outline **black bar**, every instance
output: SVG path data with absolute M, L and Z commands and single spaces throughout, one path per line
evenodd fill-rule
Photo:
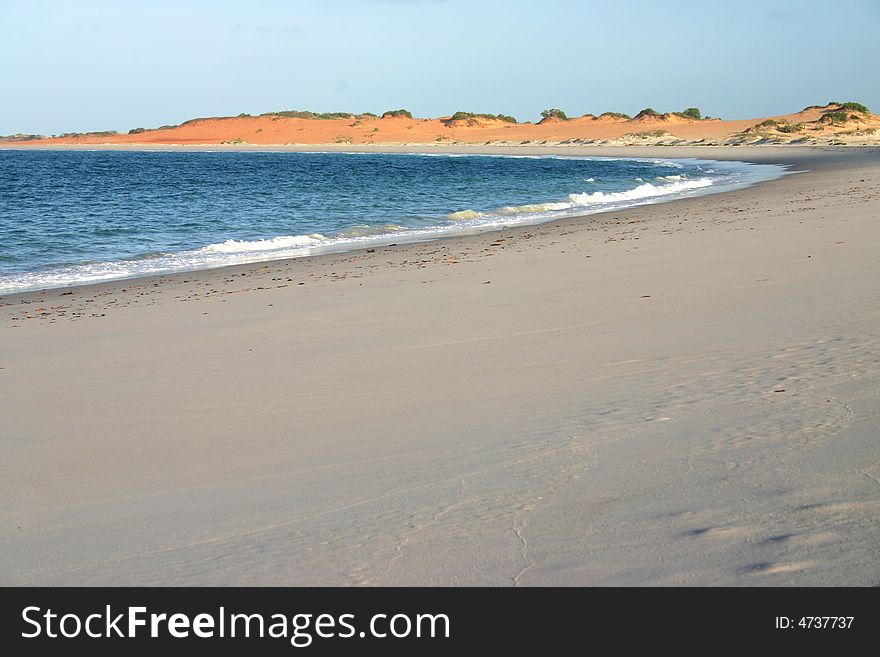
M 455 650 L 488 647 L 520 654 L 579 645 L 585 651 L 599 650 L 598 639 L 625 651 L 648 643 L 659 648 L 706 653 L 734 649 L 779 649 L 799 646 L 843 648 L 865 645 L 878 635 L 880 608 L 877 588 L 674 589 L 494 588 L 421 588 L 373 589 L 303 588 L 10 588 L 0 591 L 0 646 L 5 654 L 49 654 L 68 648 L 84 648 L 91 655 L 117 655 L 136 647 L 160 651 L 163 656 L 207 650 L 212 654 L 285 654 L 291 651 L 313 654 L 345 654 L 365 650 L 381 650 L 383 654 L 448 654 Z M 146 624 L 135 626 L 135 638 L 116 636 L 126 633 L 129 607 L 145 607 L 134 616 Z M 259 638 L 260 620 L 235 620 L 236 637 L 229 637 L 231 614 L 263 615 L 263 638 Z M 174 627 L 177 633 L 189 632 L 187 638 L 172 637 L 166 621 L 172 614 L 185 614 Z M 111 638 L 91 638 L 85 635 L 85 620 L 94 613 L 89 629 L 93 634 L 110 633 Z M 193 622 L 198 614 L 209 614 L 212 624 L 203 616 L 198 629 L 211 638 L 196 636 Z M 66 614 L 76 614 L 65 620 L 64 632 L 79 635 L 70 639 L 60 636 L 60 619 Z M 152 614 L 166 614 L 155 623 L 156 638 L 150 637 Z M 124 615 L 113 627 L 107 628 L 108 604 L 111 618 Z M 268 637 L 270 625 L 280 635 L 283 627 L 286 636 Z M 225 637 L 219 638 L 221 615 Z M 246 623 L 252 636 L 242 637 Z M 22 637 L 39 631 L 35 638 Z M 295 632 L 297 646 L 290 644 Z M 435 617 L 432 639 L 431 616 Z

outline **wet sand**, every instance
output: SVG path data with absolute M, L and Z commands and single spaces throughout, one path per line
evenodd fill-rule
M 0 584 L 663 585 L 877 585 L 880 531 L 880 159 L 876 150 L 662 148 L 563 152 L 784 162 L 806 171 L 744 190 L 480 235 L 5 297 L 0 300 L 0 498 Z

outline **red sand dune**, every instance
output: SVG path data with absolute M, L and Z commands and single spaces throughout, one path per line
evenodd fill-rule
M 674 114 L 629 118 L 586 116 L 567 120 L 547 119 L 537 124 L 518 124 L 492 118 L 474 118 L 451 121 L 448 117 L 428 119 L 402 117 L 319 119 L 290 118 L 272 115 L 195 119 L 175 127 L 150 130 L 133 134 L 89 134 L 32 140 L 26 143 L 37 145 L 68 144 L 164 144 L 173 145 L 250 144 L 259 145 L 352 143 L 357 144 L 408 143 L 563 142 L 573 140 L 594 140 L 644 143 L 649 140 L 686 140 L 691 142 L 720 143 L 733 139 L 782 141 L 836 139 L 855 134 L 859 140 L 876 140 L 880 129 L 880 117 L 872 114 L 861 115 L 840 125 L 820 120 L 826 113 L 839 109 L 839 105 L 829 104 L 788 115 L 773 117 L 780 125 L 797 126 L 797 130 L 779 131 L 774 127 L 760 126 L 766 118 L 726 121 L 717 119 L 697 120 Z

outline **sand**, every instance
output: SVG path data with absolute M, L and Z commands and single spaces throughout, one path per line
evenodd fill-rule
M 698 150 L 705 156 L 791 163 L 804 172 L 740 191 L 462 238 L 15 296 L 0 299 L 0 499 L 0 584 L 503 585 L 877 585 L 880 533 L 880 297 L 880 168 L 877 150 L 739 149 Z M 627 150 L 632 155 L 692 156 L 692 150 Z
M 537 123 L 511 123 L 495 119 L 404 118 L 369 118 L 309 119 L 268 116 L 217 117 L 191 120 L 180 125 L 130 134 L 85 134 L 7 143 L 0 139 L 0 146 L 25 148 L 70 146 L 81 147 L 170 146 L 205 145 L 238 148 L 267 146 L 338 145 L 343 146 L 417 144 L 441 146 L 452 144 L 551 144 L 565 142 L 590 142 L 607 146 L 630 145 L 711 145 L 765 143 L 880 145 L 880 115 L 845 112 L 846 120 L 838 124 L 822 120 L 826 113 L 842 109 L 834 103 L 820 107 L 816 106 L 791 114 L 769 117 L 729 120 L 714 119 L 696 120 L 669 113 L 655 116 L 638 116 L 631 119 L 587 115 L 566 120 L 550 120 Z M 778 123 L 767 125 L 768 118 Z

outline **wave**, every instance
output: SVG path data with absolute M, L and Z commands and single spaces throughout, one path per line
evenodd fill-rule
M 397 224 L 387 223 L 379 226 L 363 224 L 357 225 L 350 228 L 344 229 L 335 234 L 335 239 L 349 239 L 367 237 L 392 233 L 399 231 L 404 230 L 404 227 Z
M 360 239 L 387 235 L 399 231 L 406 230 L 402 226 L 390 223 L 379 225 L 373 225 L 361 224 L 342 230 L 331 236 L 326 236 L 319 233 L 300 235 L 279 236 L 271 238 L 248 241 L 231 239 L 223 242 L 208 245 L 194 252 L 208 254 L 236 254 L 266 252 L 277 252 L 283 250 L 293 250 L 324 246 L 345 241 L 355 241 Z
M 201 250 L 207 253 L 244 253 L 262 251 L 273 251 L 284 248 L 293 248 L 313 246 L 322 242 L 325 238 L 320 234 L 311 234 L 307 235 L 282 236 L 251 241 L 229 239 L 223 242 L 205 246 Z
M 674 181 L 666 184 L 643 183 L 632 189 L 618 192 L 604 192 L 600 191 L 569 194 L 566 201 L 552 202 L 514 206 L 507 206 L 494 210 L 480 212 L 470 209 L 459 211 L 446 215 L 446 219 L 452 221 L 470 221 L 501 216 L 524 215 L 537 215 L 545 213 L 588 208 L 615 203 L 644 200 L 664 196 L 674 195 L 708 187 L 714 184 L 713 180 L 706 178 L 691 180 L 681 180 L 681 176 L 670 176 L 663 179 Z

